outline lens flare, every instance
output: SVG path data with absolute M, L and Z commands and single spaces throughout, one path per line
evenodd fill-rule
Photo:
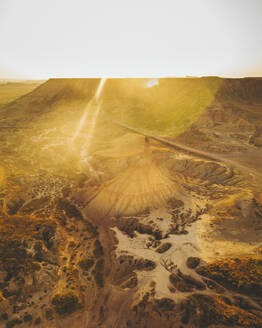
M 97 121 L 100 111 L 101 107 L 101 103 L 98 102 L 99 97 L 100 97 L 104 86 L 106 81 L 106 78 L 102 78 L 104 79 L 101 79 L 96 93 L 95 96 L 95 104 L 96 108 L 93 116 L 90 122 L 90 128 L 89 128 L 87 141 L 86 148 L 87 154 L 91 142 L 91 138 L 93 137 L 94 132 Z
M 101 103 L 99 103 L 95 106 L 97 106 L 91 121 L 90 123 L 90 127 L 89 128 L 87 140 L 86 147 L 87 154 L 88 154 L 88 150 L 91 142 L 91 140 L 93 136 L 95 128 L 99 114 L 101 106 Z
M 71 140 L 71 144 L 73 143 L 81 131 L 83 127 L 83 126 L 85 123 L 89 113 L 88 109 L 89 105 L 89 102 L 85 109 L 83 114 L 82 117 L 79 122 L 76 130 Z
M 87 105 L 84 110 L 84 112 L 79 122 L 76 130 L 71 140 L 70 145 L 72 145 L 80 133 L 86 121 L 89 114 L 90 110 L 94 103 L 94 101 L 96 102 L 99 98 L 103 89 L 103 87 L 106 81 L 106 78 L 102 78 L 99 83 L 96 93 L 94 97 Z M 100 109 L 100 105 L 97 105 L 97 108 L 93 117 L 91 121 L 90 128 L 88 135 L 88 137 L 90 137 L 94 130 L 97 119 Z
M 106 81 L 106 78 L 102 78 L 100 81 L 98 88 L 95 95 L 95 100 L 98 100 L 100 96 L 104 85 Z
M 153 78 L 155 79 L 151 79 L 147 84 L 146 87 L 149 88 L 153 87 L 154 86 L 158 85 L 159 81 L 158 83 L 158 78 Z

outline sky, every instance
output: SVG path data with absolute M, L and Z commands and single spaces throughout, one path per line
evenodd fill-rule
M 227 77 L 262 76 L 262 0 L 64 0 L 0 0 L 0 78 L 45 79 L 52 77 L 151 77 L 174 76 L 200 76 L 213 75 Z

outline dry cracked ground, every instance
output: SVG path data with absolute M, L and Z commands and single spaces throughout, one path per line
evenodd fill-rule
M 87 328 L 137 328 L 262 327 L 262 124 L 261 79 L 223 80 L 210 104 L 185 126 L 185 119 L 177 128 L 182 130 L 178 135 L 170 133 L 176 126 L 161 127 L 157 134 L 171 142 L 177 142 L 213 155 L 212 159 L 133 133 L 113 124 L 106 116 L 106 111 L 101 114 L 108 119 L 101 119 L 89 145 L 88 123 L 73 144 L 71 139 L 80 116 L 73 110 L 88 96 L 82 91 L 92 87 L 84 80 L 50 81 L 29 94 L 7 105 L 1 112 L 1 119 L 5 126 L 0 132 L 1 157 L 0 204 L 0 327 Z M 134 116 L 129 116 L 130 108 L 111 86 L 102 100 L 105 108 L 109 102 L 116 110 L 109 114 L 134 125 Z M 201 83 L 194 79 L 187 86 L 177 80 L 172 87 L 180 96 L 178 102 L 187 101 L 183 87 L 194 97 L 191 111 L 202 104 Z M 134 88 L 134 99 L 128 94 L 128 104 L 136 105 L 137 89 Z M 156 121 L 150 132 L 156 134 L 156 129 L 160 123 Z M 205 82 L 213 87 L 212 80 Z M 125 109 L 120 110 L 121 101 Z M 138 128 L 147 128 L 138 124 Z

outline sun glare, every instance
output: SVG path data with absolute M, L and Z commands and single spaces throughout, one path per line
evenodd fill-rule
M 100 96 L 104 85 L 106 81 L 106 78 L 102 78 L 100 81 L 98 88 L 95 95 L 95 100 L 98 100 Z
M 97 121 L 100 112 L 101 104 L 102 103 L 98 103 L 94 114 L 90 123 L 90 125 L 87 138 L 86 148 L 87 154 L 89 149 L 92 137 L 93 136 Z
M 71 144 L 73 143 L 81 131 L 83 127 L 84 123 L 85 124 L 89 111 L 88 110 L 89 106 L 89 102 L 85 109 L 83 114 L 82 117 L 79 122 L 76 130 L 71 140 Z
M 90 142 L 90 138 L 93 134 L 95 127 L 98 115 L 100 111 L 100 107 L 101 105 L 97 103 L 103 89 L 103 87 L 106 81 L 106 78 L 102 78 L 100 81 L 95 95 L 94 98 L 89 101 L 79 122 L 76 130 L 71 140 L 70 145 L 72 145 L 77 137 L 78 137 L 90 113 L 92 106 L 96 106 L 95 112 L 90 122 L 90 126 L 88 134 L 88 141 L 87 146 Z
M 153 78 L 155 79 L 151 79 L 147 84 L 146 87 L 149 88 L 153 87 L 154 86 L 158 85 L 158 79 L 157 78 Z

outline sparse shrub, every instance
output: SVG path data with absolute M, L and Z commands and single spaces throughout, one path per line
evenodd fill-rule
M 55 319 L 54 318 L 54 314 L 52 309 L 51 308 L 47 308 L 45 312 L 46 319 L 51 320 Z
M 27 313 L 24 317 L 24 322 L 31 322 L 32 320 L 32 315 L 28 314 Z
M 53 245 L 53 241 L 51 239 L 54 237 L 55 233 L 55 227 L 52 225 L 46 225 L 43 230 L 42 234 L 43 240 L 47 249 L 51 249 Z
M 65 211 L 66 215 L 70 218 L 74 218 L 78 220 L 82 220 L 83 218 L 81 212 L 77 209 L 75 205 L 72 204 L 68 201 L 63 199 L 59 199 L 58 204 L 58 209 L 63 210 Z
M 35 253 L 34 258 L 36 261 L 41 262 L 43 261 L 44 254 L 43 252 L 42 245 L 40 241 L 38 241 L 34 246 Z
M 193 269 L 197 267 L 200 263 L 200 258 L 196 257 L 190 257 L 188 258 L 186 263 L 189 268 Z
M 8 321 L 6 325 L 6 328 L 12 328 L 16 326 L 16 325 L 20 325 L 22 322 L 22 320 L 18 319 L 14 319 L 9 321 Z
M 74 293 L 71 291 L 70 291 L 63 294 L 57 294 L 53 297 L 52 302 L 53 306 L 54 304 L 55 310 L 56 312 L 61 315 L 67 315 L 72 313 L 76 311 L 79 307 L 79 303 L 78 296 Z
M 227 258 L 229 259 L 218 260 L 207 264 L 200 267 L 196 270 L 198 274 L 202 275 L 211 279 L 228 288 L 237 290 L 245 293 L 252 294 L 260 296 L 262 295 L 262 283 L 261 278 L 262 264 L 262 260 L 253 258 Z
M 16 214 L 21 207 L 23 205 L 24 201 L 23 199 L 16 199 L 11 202 L 7 204 L 7 209 L 8 207 L 7 211 L 9 215 L 13 215 Z
M 161 254 L 162 253 L 166 252 L 167 250 L 171 248 L 172 244 L 170 243 L 166 243 L 162 244 L 162 245 L 158 247 L 156 251 Z
M 175 304 L 173 300 L 168 298 L 163 298 L 155 301 L 156 305 L 160 310 L 167 311 L 173 311 L 175 307 Z
M 41 323 L 41 318 L 39 316 L 35 321 L 36 322 L 33 324 L 38 325 Z
M 103 247 L 102 246 L 99 240 L 95 240 L 94 244 L 94 248 L 93 253 L 96 259 L 97 258 L 98 258 L 104 255 Z
M 104 285 L 103 273 L 104 269 L 104 260 L 103 258 L 98 260 L 93 271 L 92 272 L 93 275 L 96 283 L 98 287 L 103 287 Z
M 85 220 L 84 223 L 86 227 L 86 229 L 93 239 L 94 238 L 98 236 L 97 227 L 97 226 L 92 225 L 90 222 Z
M 2 320 L 8 320 L 8 314 L 6 312 L 2 314 L 1 317 Z
M 82 270 L 87 271 L 94 265 L 94 259 L 92 258 L 85 258 L 81 260 L 80 259 L 79 263 L 78 263 Z
M 146 259 L 142 259 L 138 260 L 135 266 L 136 269 L 141 270 L 149 271 L 155 269 L 156 265 L 153 261 Z

